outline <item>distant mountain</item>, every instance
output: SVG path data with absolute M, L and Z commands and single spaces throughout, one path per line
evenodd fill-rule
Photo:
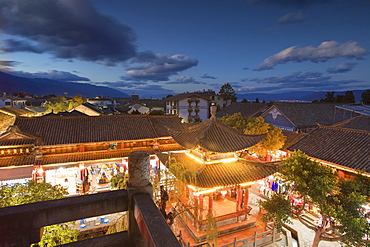
M 328 91 L 317 92 L 311 91 L 293 91 L 288 93 L 278 94 L 257 93 L 241 94 L 237 94 L 238 100 L 239 101 L 246 99 L 250 101 L 255 101 L 257 97 L 261 103 L 263 100 L 267 102 L 272 101 L 304 101 L 311 102 L 315 100 L 319 100 L 325 98 Z M 355 97 L 356 102 L 360 102 L 361 98 L 361 94 L 367 90 L 350 90 L 348 91 L 352 91 Z M 338 91 L 334 93 L 336 94 L 334 95 L 344 95 L 346 91 Z
M 97 86 L 85 83 L 81 83 L 65 82 L 47 79 L 32 79 L 14 76 L 6 73 L 0 72 L 0 92 L 13 93 L 25 92 L 30 94 L 43 95 L 53 94 L 58 95 L 63 95 L 66 91 L 70 96 L 74 96 L 78 94 L 84 97 L 106 96 L 107 97 L 130 97 L 129 95 L 123 92 L 107 87 L 101 86 Z
M 237 94 L 238 101 L 240 101 L 244 99 L 246 99 L 250 101 L 255 101 L 257 97 L 260 102 L 264 101 L 268 102 L 271 101 L 290 100 L 301 100 L 303 99 L 300 99 L 309 94 L 315 93 L 312 91 L 293 91 L 291 92 L 284 93 L 278 94 L 258 93 L 241 94 Z

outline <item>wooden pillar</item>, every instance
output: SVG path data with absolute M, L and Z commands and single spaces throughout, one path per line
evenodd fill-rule
M 214 195 L 213 193 L 208 196 L 209 197 L 208 200 L 208 213 L 211 214 L 213 210 L 213 201 Z
M 194 195 L 194 226 L 196 227 L 196 231 L 199 232 L 200 230 L 201 224 L 200 226 L 199 217 L 199 195 Z
M 237 213 L 240 209 L 240 207 L 242 200 L 242 193 L 241 188 L 238 184 L 237 190 L 237 194 L 236 207 L 236 208 Z
M 190 194 L 190 190 L 189 190 L 188 186 L 186 186 L 185 190 L 185 194 L 187 201 L 189 198 Z
M 203 198 L 203 194 L 202 193 L 199 197 L 199 220 L 202 221 L 203 217 L 202 218 L 203 214 L 203 202 L 204 202 Z
M 79 152 L 85 152 L 85 146 L 84 145 L 80 145 L 79 148 Z
M 124 142 L 120 142 L 119 145 L 119 149 L 124 149 L 125 147 Z
M 244 188 L 244 209 L 247 209 L 249 205 L 249 190 L 250 186 L 248 186 Z
M 199 197 L 196 195 L 194 195 L 194 217 L 196 222 L 198 220 L 198 216 L 199 202 Z

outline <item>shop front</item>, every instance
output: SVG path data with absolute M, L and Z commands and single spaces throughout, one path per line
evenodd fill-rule
M 69 195 L 73 195 L 95 193 L 111 190 L 111 178 L 120 174 L 126 173 L 128 170 L 128 157 L 120 158 L 105 160 L 99 160 L 91 161 L 60 164 L 54 164 L 38 166 L 33 166 L 32 177 L 33 179 L 39 182 L 45 182 L 54 185 L 60 185 L 67 191 Z M 150 163 L 151 169 L 152 171 L 156 170 L 159 161 L 156 156 L 151 156 Z
M 31 165 L 26 166 L 12 167 L 0 168 L 0 186 L 5 185 L 11 185 L 19 183 L 26 183 L 30 180 L 32 179 L 32 172 L 33 168 L 34 167 Z

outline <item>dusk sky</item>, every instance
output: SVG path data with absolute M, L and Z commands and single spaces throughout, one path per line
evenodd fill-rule
M 230 83 L 238 94 L 255 92 L 276 93 L 301 90 L 310 91 L 338 91 L 370 89 L 370 0 L 160 0 L 156 1 L 150 0 L 0 0 L 0 14 L 1 70 L 26 78 L 46 78 L 64 81 L 87 83 L 106 86 L 141 95 L 176 94 L 181 92 L 208 89 L 218 91 L 223 84 Z

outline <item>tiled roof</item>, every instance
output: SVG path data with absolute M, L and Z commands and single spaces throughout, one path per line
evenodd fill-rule
M 20 116 L 29 115 L 33 115 L 33 112 L 30 111 L 25 109 L 20 109 L 16 107 L 11 106 L 7 106 L 5 107 L 0 107 L 0 112 L 13 116 Z
M 257 117 L 261 115 L 266 109 L 267 111 L 267 104 L 265 103 L 231 103 L 231 104 L 220 111 L 217 112 L 216 115 L 219 119 L 220 118 L 228 114 L 228 115 L 232 115 L 239 112 L 243 115 L 241 116 Z
M 182 146 L 186 149 L 191 149 L 198 145 L 208 150 L 209 151 L 225 153 L 226 152 L 233 152 L 241 150 L 252 146 L 256 144 L 264 138 L 265 134 L 253 135 L 244 134 L 237 130 L 226 125 L 220 121 L 215 118 L 211 118 L 206 121 L 196 125 L 191 126 L 184 130 L 178 130 L 170 129 L 168 130 L 173 139 Z
M 182 129 L 181 123 L 177 116 L 161 116 L 139 115 L 115 115 L 113 116 L 79 117 L 42 117 L 26 118 L 20 117 L 16 119 L 14 125 L 18 126 L 19 130 L 37 137 L 41 137 L 42 145 L 55 145 L 104 142 L 111 142 L 127 140 L 131 140 L 150 139 L 170 136 L 166 128 L 168 126 L 178 129 Z
M 86 102 L 87 103 L 83 103 L 82 105 L 98 113 L 100 113 L 100 111 L 98 107 L 93 104 Z
M 157 155 L 163 164 L 167 165 L 171 172 L 171 163 L 166 162 L 168 159 L 170 162 L 174 160 L 168 157 L 175 158 L 176 162 L 180 162 L 186 165 L 189 169 L 198 171 L 196 175 L 195 184 L 196 186 L 205 188 L 231 186 L 242 183 L 255 181 L 271 175 L 277 171 L 276 165 L 271 165 L 239 159 L 235 162 L 211 164 L 201 164 L 188 157 L 185 153 L 177 153 L 163 154 L 157 154 Z
M 27 165 L 34 165 L 35 161 L 35 156 L 33 155 L 26 155 L 22 156 L 18 156 L 6 157 L 1 157 L 0 160 L 0 167 L 20 166 Z
M 45 165 L 66 163 L 83 162 L 98 160 L 110 159 L 128 157 L 129 154 L 134 151 L 146 151 L 150 154 L 154 154 L 153 148 L 149 147 L 138 147 L 140 148 L 122 149 L 112 150 L 96 151 L 84 152 L 68 153 L 58 154 L 42 155 L 40 159 L 36 159 L 35 155 L 32 154 L 20 156 L 0 157 L 0 167 L 16 166 L 31 165 Z M 161 151 L 170 151 L 181 150 L 180 146 L 176 144 L 172 144 L 168 145 L 161 145 L 160 148 Z
M 172 129 L 176 129 L 180 128 L 182 130 L 184 129 L 183 125 L 179 119 L 177 115 L 168 116 L 160 115 L 150 115 L 150 120 L 154 129 L 158 136 L 169 136 L 169 133 L 168 128 Z
M 271 109 L 275 108 L 291 121 L 294 125 L 299 127 L 312 126 L 316 126 L 317 123 L 324 125 L 330 125 L 343 120 L 343 115 L 339 114 L 335 115 L 335 109 L 338 104 L 332 103 L 281 103 L 276 103 L 267 111 L 263 114 L 267 114 Z
M 0 136 L 0 146 L 18 146 L 34 144 L 38 141 L 38 138 L 32 135 L 25 133 L 21 132 L 17 126 L 13 125 L 8 127 L 6 132 L 1 135 Z
M 351 129 L 361 130 L 370 131 L 370 116 L 362 115 L 344 121 L 340 123 L 331 126 L 334 127 L 339 127 Z
M 362 131 L 338 128 L 321 126 L 314 130 L 295 143 L 288 147 L 288 150 L 292 151 L 296 150 L 300 150 L 309 156 L 336 164 L 354 169 L 363 170 L 370 172 L 370 131 Z
M 282 148 L 283 150 L 297 141 L 301 138 L 307 134 L 303 133 L 298 133 L 294 131 L 282 130 L 282 133 L 286 138 L 284 145 Z
M 43 155 L 41 159 L 36 161 L 36 165 L 42 165 L 55 164 L 75 162 L 82 162 L 106 159 L 110 159 L 127 157 L 131 152 L 139 150 L 142 151 L 146 151 L 149 153 L 153 154 L 152 148 L 139 148 L 141 149 L 136 149 L 128 150 L 130 149 L 116 150 L 111 150 L 99 151 L 87 152 L 71 153 L 63 154 L 47 155 Z

